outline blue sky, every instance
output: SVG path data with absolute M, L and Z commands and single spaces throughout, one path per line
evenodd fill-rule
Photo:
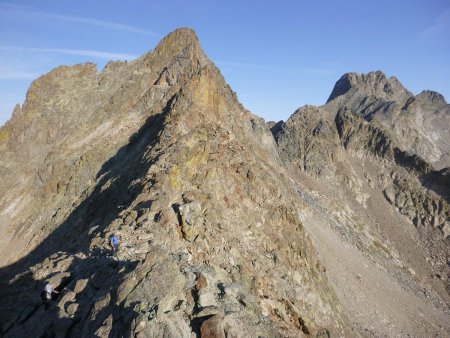
M 177 27 L 190 27 L 195 30 L 206 53 L 218 66 L 242 103 L 251 111 L 267 120 L 287 119 L 300 105 L 325 103 L 336 81 L 346 72 L 365 72 L 382 69 L 388 76 L 395 75 L 407 89 L 416 94 L 425 89 L 435 90 L 450 99 L 450 1 L 442 0 L 316 1 L 220 1 L 196 0 L 151 1 L 137 0 L 121 1 L 109 0 L 85 1 L 51 0 L 30 1 L 12 0 L 0 3 L 0 126 L 10 117 L 15 103 L 23 103 L 27 89 L 32 80 L 61 64 L 70 65 L 89 61 L 97 63 L 99 71 L 109 59 L 132 59 L 154 48 L 161 38 Z

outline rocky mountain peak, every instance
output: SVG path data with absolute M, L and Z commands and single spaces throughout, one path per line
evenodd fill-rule
M 157 45 L 156 49 L 159 50 L 171 47 L 173 48 L 180 49 L 184 48 L 187 46 L 193 46 L 196 48 L 201 48 L 198 38 L 194 30 L 187 28 L 178 28 L 164 37 Z
M 447 113 L 446 103 L 442 95 L 431 91 L 425 91 L 415 97 L 394 77 L 387 77 L 381 70 L 365 74 L 349 73 L 343 75 L 337 82 L 324 108 L 334 114 L 344 107 L 361 116 L 368 121 L 374 121 L 405 151 L 416 154 L 432 164 L 438 169 L 449 165 L 449 151 L 450 139 L 447 128 L 450 117 Z
M 199 61 L 205 61 L 206 57 L 200 45 L 198 38 L 196 34 L 192 29 L 186 28 L 180 28 L 165 36 L 160 42 L 155 49 L 155 52 L 158 58 L 168 58 L 176 56 L 181 57 L 186 57 L 192 60 L 199 59 Z
M 412 96 L 394 76 L 389 78 L 381 71 L 373 71 L 366 74 L 352 73 L 346 73 L 336 83 L 329 98 L 328 98 L 327 103 L 340 96 L 348 93 L 349 91 L 356 92 L 369 96 L 375 96 L 393 100 L 403 101 Z
M 431 107 L 437 110 L 444 108 L 447 104 L 447 103 L 443 95 L 437 92 L 430 90 L 425 90 L 415 96 L 415 99 L 419 100 L 423 105 L 426 105 L 431 108 Z

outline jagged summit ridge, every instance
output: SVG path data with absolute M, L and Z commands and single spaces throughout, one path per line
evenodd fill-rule
M 346 73 L 336 83 L 327 101 L 327 103 L 351 90 L 356 91 L 360 91 L 369 96 L 371 95 L 392 100 L 404 101 L 413 95 L 403 87 L 403 85 L 393 76 L 388 78 L 382 71 L 374 71 L 366 74 L 352 73 Z
M 237 114 L 247 113 L 237 100 L 236 95 L 226 83 L 219 71 L 204 53 L 193 30 L 184 28 L 176 30 L 164 38 L 154 50 L 131 62 L 110 62 L 102 72 L 98 73 L 94 64 L 88 63 L 71 66 L 60 66 L 33 82 L 27 93 L 27 97 L 22 109 L 17 107 L 14 118 L 1 129 L 0 148 L 3 152 L 3 160 L 0 164 L 1 169 L 14 176 L 16 171 L 11 168 L 25 167 L 27 171 L 36 172 L 38 181 L 45 186 L 54 184 L 51 177 L 71 164 L 79 162 L 81 157 L 93 156 L 98 163 L 90 169 L 92 174 L 101 163 L 113 154 L 114 149 L 124 143 L 145 121 L 148 117 L 157 113 L 168 104 L 182 97 L 187 99 L 185 109 L 192 105 L 201 106 L 211 114 L 219 113 L 223 115 L 208 118 L 224 119 L 232 125 Z M 39 189 L 32 181 L 17 179 L 5 179 L 0 185 L 3 191 L 10 191 L 14 182 L 24 182 L 17 185 L 17 191 Z M 13 202 L 6 196 L 2 201 L 3 206 Z M 3 217 L 6 223 L 14 223 L 6 213 Z M 117 136 L 111 145 L 110 134 Z M 26 193 L 23 200 L 24 207 L 28 199 Z M 24 164 L 20 158 L 28 158 Z M 98 147 L 103 147 L 101 151 L 97 151 Z M 51 191 L 55 188 L 46 187 Z M 44 194 L 42 199 L 48 199 Z M 228 102 L 224 103 L 224 96 Z
M 8 123 L 8 140 L 1 149 L 0 158 L 9 158 L 0 188 L 7 192 L 0 202 L 2 257 L 0 296 L 1 335 L 6 337 L 55 335 L 68 336 L 191 336 L 214 330 L 226 336 L 288 336 L 342 334 L 350 330 L 302 223 L 297 208 L 302 205 L 298 192 L 285 178 L 274 140 L 263 120 L 244 109 L 213 63 L 208 60 L 192 30 L 180 29 L 168 35 L 154 50 L 131 62 L 109 63 L 100 74 L 90 64 L 60 68 L 38 80 L 29 91 L 23 114 Z M 38 295 L 47 280 L 53 282 L 61 293 L 47 310 Z M 109 256 L 108 238 L 113 233 L 119 236 L 121 249 L 116 260 Z
M 421 102 L 426 105 L 430 108 L 436 110 L 434 111 L 438 111 L 441 109 L 446 107 L 447 103 L 443 95 L 437 92 L 430 90 L 425 90 L 415 96 L 415 99 Z
M 61 65 L 33 81 L 28 91 L 23 106 L 15 108 L 12 120 L 16 120 L 20 118 L 22 122 L 33 121 L 34 116 L 40 121 L 46 116 L 50 118 L 60 118 L 60 124 L 67 120 L 67 124 L 71 124 L 75 115 L 79 115 L 83 119 L 90 119 L 86 114 L 95 109 L 85 109 L 81 112 L 75 111 L 81 102 L 77 102 L 76 96 L 73 102 L 61 102 L 59 96 L 62 91 L 67 91 L 74 87 L 73 93 L 77 96 L 85 95 L 81 92 L 83 85 L 86 91 L 91 91 L 96 98 L 92 100 L 98 110 L 107 110 L 104 100 L 109 93 L 118 94 L 117 84 L 111 82 L 122 76 L 126 77 L 120 81 L 114 81 L 118 84 L 129 81 L 139 81 L 142 86 L 141 90 L 145 91 L 151 83 L 146 83 L 142 76 L 151 72 L 155 73 L 161 68 L 163 80 L 168 80 L 170 67 L 178 66 L 176 70 L 181 72 L 182 68 L 188 64 L 199 69 L 210 63 L 200 46 L 197 36 L 193 30 L 186 28 L 180 28 L 166 36 L 153 50 L 131 62 L 115 61 L 110 61 L 100 73 L 95 64 L 89 62 L 72 66 Z M 44 100 L 53 105 L 52 111 L 48 111 L 41 106 Z M 70 106 L 69 110 L 57 109 L 57 105 L 64 107 Z M 9 129 L 8 122 L 5 127 Z M 17 120 L 16 125 L 21 123 Z M 152 76 L 148 80 L 152 81 Z M 153 79 L 155 82 L 159 79 Z

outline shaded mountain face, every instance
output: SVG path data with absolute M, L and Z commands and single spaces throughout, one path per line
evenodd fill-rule
M 424 91 L 416 96 L 405 89 L 395 77 L 387 78 L 381 71 L 364 74 L 349 73 L 342 76 L 335 86 L 327 102 L 323 108 L 335 114 L 341 109 L 345 107 L 381 128 L 403 150 L 418 155 L 439 170 L 450 166 L 450 107 L 439 93 L 431 91 Z
M 165 37 L 154 50 L 130 63 L 110 62 L 100 74 L 92 64 L 58 68 L 32 83 L 22 108 L 16 108 L 12 119 L 1 129 L 0 150 L 3 195 L 0 201 L 1 242 L 0 298 L 1 335 L 5 337 L 32 336 L 101 336 L 177 336 L 188 337 L 309 336 L 349 335 L 351 329 L 302 222 L 299 210 L 306 207 L 297 188 L 287 177 L 274 140 L 264 121 L 244 109 L 217 69 L 206 57 L 191 29 L 179 29 Z M 49 304 L 45 305 L 39 296 L 46 282 L 52 283 L 59 292 Z M 114 233 L 119 237 L 119 253 L 112 258 L 108 239 Z

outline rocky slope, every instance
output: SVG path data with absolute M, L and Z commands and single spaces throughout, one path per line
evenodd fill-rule
M 279 147 L 280 157 L 287 167 L 292 181 L 296 183 L 308 207 L 301 212 L 305 226 L 311 234 L 328 269 L 328 276 L 346 312 L 359 332 L 366 336 L 444 336 L 450 333 L 450 327 L 446 323 L 450 317 L 450 218 L 448 170 L 434 171 L 433 166 L 418 156 L 404 151 L 379 123 L 358 111 L 353 111 L 346 106 L 333 113 L 329 103 L 323 107 L 305 106 L 298 109 L 287 121 L 270 126 Z M 379 93 L 380 88 L 386 89 L 386 84 L 375 83 L 365 83 L 364 92 Z M 393 90 L 384 95 L 399 99 L 407 93 L 401 89 L 399 94 Z M 416 314 L 422 312 L 425 307 L 431 310 L 418 321 Z M 339 90 L 343 86 L 338 82 L 332 95 L 342 95 Z M 350 107 L 360 107 L 361 103 L 354 101 Z M 373 326 L 374 319 L 382 325 Z
M 267 124 L 244 108 L 213 63 L 207 59 L 193 31 L 180 28 L 163 39 L 154 50 L 131 62 L 110 62 L 100 73 L 93 64 L 60 66 L 32 83 L 23 106 L 17 106 L 11 120 L 0 129 L 0 280 L 0 335 L 7 337 L 329 337 L 417 337 L 450 335 L 450 244 L 449 171 L 445 166 L 449 149 L 445 124 L 449 107 L 438 93 L 425 92 L 414 97 L 394 78 L 387 79 L 381 72 L 344 75 L 337 83 L 326 106 L 300 108 L 285 122 Z M 39 297 L 45 283 L 52 282 L 59 292 L 48 306 Z M 113 257 L 107 239 L 114 233 L 121 239 L 118 256 Z
M 186 337 L 313 336 L 348 335 L 352 330 L 330 285 L 299 215 L 303 201 L 287 179 L 272 136 L 263 120 L 251 114 L 242 107 L 216 67 L 207 59 L 191 29 L 179 29 L 162 40 L 155 50 L 130 63 L 109 63 L 100 74 L 92 64 L 58 68 L 32 83 L 22 108 L 17 108 L 12 119 L 1 130 L 1 169 L 5 178 L 1 183 L 2 261 L 0 294 L 1 335 L 5 337 L 174 336 Z M 60 293 L 48 308 L 38 297 L 46 281 L 54 283 Z M 118 257 L 109 256 L 108 236 L 116 233 L 121 241 Z

